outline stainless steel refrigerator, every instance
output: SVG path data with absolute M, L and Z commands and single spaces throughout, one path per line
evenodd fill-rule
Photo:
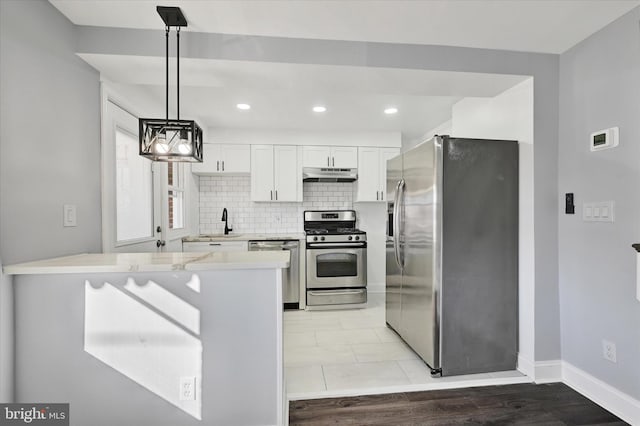
M 518 329 L 518 146 L 517 141 L 471 139 L 437 136 L 392 159 L 387 162 L 388 221 L 386 255 L 386 321 L 427 364 L 433 374 L 452 375 L 511 370 L 516 369 Z

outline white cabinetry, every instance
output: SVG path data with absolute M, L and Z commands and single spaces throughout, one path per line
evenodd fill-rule
M 182 242 L 183 252 L 218 252 L 225 251 L 229 252 L 234 251 L 248 251 L 248 241 L 202 241 L 198 242 Z
M 302 178 L 299 155 L 299 147 L 290 145 L 251 145 L 251 200 L 258 202 L 262 201 L 293 202 L 302 202 Z
M 354 168 L 358 167 L 358 149 L 355 147 L 329 146 L 303 146 L 303 167 L 309 167 L 324 168 L 328 167 L 335 168 Z
M 303 154 L 303 167 L 314 167 L 318 168 L 330 166 L 330 146 L 302 146 Z
M 203 144 L 203 163 L 192 163 L 192 172 L 201 175 L 228 174 L 250 174 L 250 145 L 212 144 Z
M 356 201 L 387 201 L 386 186 L 386 162 L 400 153 L 400 148 L 390 148 L 360 147 L 358 150 L 358 175 L 356 197 Z

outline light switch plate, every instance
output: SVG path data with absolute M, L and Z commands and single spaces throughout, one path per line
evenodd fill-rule
M 77 209 L 76 205 L 66 204 L 63 207 L 63 227 L 73 227 L 77 226 Z
M 636 281 L 636 297 L 639 303 L 640 301 L 640 253 L 637 253 L 637 267 L 636 276 L 637 274 Z
M 604 201 L 602 202 L 591 202 L 583 203 L 583 221 L 608 222 L 615 222 L 615 201 Z

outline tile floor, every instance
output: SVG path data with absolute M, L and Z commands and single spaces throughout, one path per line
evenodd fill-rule
M 370 295 L 367 309 L 326 311 L 287 311 L 284 315 L 284 351 L 286 384 L 289 397 L 304 396 L 320 396 L 342 391 L 351 391 L 392 387 L 423 385 L 482 380 L 487 379 L 527 379 L 517 371 L 438 378 L 432 378 L 424 362 L 385 324 L 384 295 Z

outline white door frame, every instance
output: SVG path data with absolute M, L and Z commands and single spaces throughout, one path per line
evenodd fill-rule
M 163 251 L 164 246 L 157 247 L 157 241 L 166 241 L 166 236 L 164 223 L 168 221 L 162 217 L 166 212 L 162 204 L 163 185 L 166 175 L 166 166 L 158 163 L 152 163 L 153 189 L 153 230 L 150 236 L 125 242 L 118 242 L 116 238 L 116 181 L 115 168 L 115 132 L 116 126 L 138 137 L 137 116 L 134 109 L 120 98 L 103 82 L 101 86 L 101 129 L 102 205 L 102 252 L 152 252 Z

